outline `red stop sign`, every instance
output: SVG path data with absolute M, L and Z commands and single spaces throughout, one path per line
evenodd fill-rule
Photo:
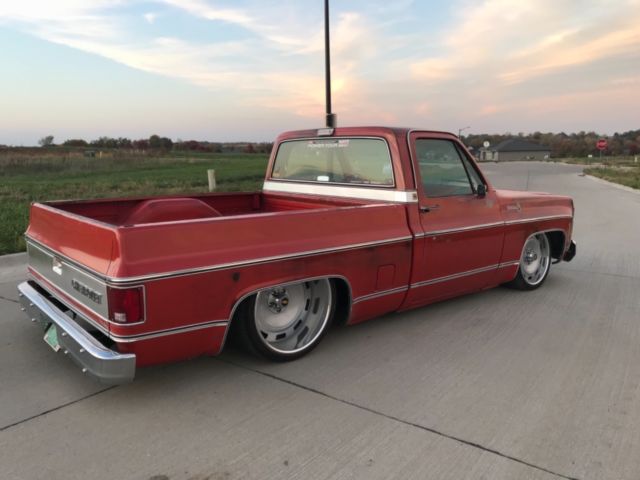
M 602 151 L 606 149 L 608 145 L 607 140 L 605 139 L 602 139 L 598 140 L 596 145 L 597 149 L 598 149 Z

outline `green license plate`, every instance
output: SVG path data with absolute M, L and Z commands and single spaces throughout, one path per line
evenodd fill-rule
M 54 324 L 51 324 L 47 329 L 44 336 L 44 340 L 55 352 L 59 351 L 60 347 L 58 340 L 57 330 Z

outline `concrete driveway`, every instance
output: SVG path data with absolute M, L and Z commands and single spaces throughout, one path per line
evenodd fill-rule
M 86 378 L 65 356 L 55 354 L 42 341 L 42 332 L 20 313 L 15 286 L 24 276 L 24 256 L 17 255 L 0 261 L 0 479 L 171 479 L 455 479 L 640 479 L 640 195 L 580 176 L 580 167 L 557 164 L 514 163 L 482 165 L 496 186 L 568 194 L 575 198 L 578 255 L 573 262 L 554 266 L 545 287 L 528 293 L 499 288 L 348 328 L 334 329 L 310 356 L 289 364 L 271 364 L 231 349 L 219 358 L 205 358 L 141 371 L 132 385 L 106 388 Z

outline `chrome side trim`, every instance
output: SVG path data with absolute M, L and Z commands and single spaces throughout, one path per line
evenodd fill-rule
M 437 278 L 411 284 L 410 288 L 419 288 L 435 284 L 449 281 L 490 271 L 513 266 L 515 262 L 509 261 L 475 269 Z M 516 265 L 520 264 L 518 260 L 515 264 Z
M 95 272 L 91 272 L 95 275 L 104 280 L 110 285 L 114 286 L 132 283 L 138 283 L 142 281 L 151 280 L 163 279 L 191 274 L 195 274 L 228 269 L 252 265 L 257 265 L 282 260 L 294 259 L 325 254 L 326 253 L 347 251 L 375 246 L 380 246 L 411 241 L 414 237 L 409 235 L 385 240 L 380 240 L 327 248 L 280 255 L 240 261 L 188 269 L 164 272 L 153 274 L 130 277 L 108 277 Z M 77 262 L 63 255 L 53 252 L 58 256 L 82 268 Z M 39 243 L 28 237 L 28 242 Z
M 109 282 L 115 284 L 137 283 L 142 281 L 163 279 L 192 274 L 204 273 L 252 265 L 257 265 L 282 260 L 287 260 L 320 255 L 335 252 L 340 252 L 376 246 L 380 246 L 405 242 L 413 240 L 413 236 L 406 236 L 389 239 L 367 242 L 294 253 L 233 262 L 215 265 L 182 270 L 132 277 L 108 278 Z
M 486 272 L 498 269 L 499 264 L 496 264 L 484 267 L 483 267 L 468 271 L 461 272 L 457 273 L 420 282 L 415 283 L 411 285 L 411 288 L 419 288 L 430 285 L 444 282 L 453 280 Z
M 512 260 L 514 261 L 509 261 L 501 263 L 498 267 L 499 269 L 506 268 L 514 266 L 519 266 L 519 260 Z
M 534 217 L 531 218 L 512 220 L 505 221 L 505 225 L 510 225 L 528 223 L 539 221 L 551 220 L 562 219 L 570 219 L 574 218 L 570 215 L 554 215 L 550 216 Z M 549 230 L 552 231 L 554 230 Z
M 410 288 L 407 286 L 402 286 L 404 287 L 399 287 L 392 289 L 376 292 L 358 297 L 353 300 L 354 305 L 362 302 L 394 294 L 406 292 Z
M 510 225 L 529 223 L 540 221 L 559 219 L 572 218 L 570 215 L 556 215 L 552 216 L 536 217 L 516 220 L 495 222 L 491 223 L 474 225 L 472 226 L 438 230 L 430 231 L 416 234 L 415 237 L 418 238 L 423 237 L 443 235 L 489 228 L 501 226 Z
M 473 225 L 471 226 L 448 229 L 437 230 L 425 232 L 421 234 L 416 234 L 416 237 L 421 237 L 434 236 L 464 232 L 485 229 L 495 227 L 504 226 L 504 221 L 498 221 L 500 222 L 495 222 L 484 224 Z
M 270 180 L 266 180 L 263 185 L 263 192 L 289 193 L 338 197 L 369 200 L 374 200 L 401 203 L 417 203 L 418 199 L 417 193 L 414 189 L 410 191 L 381 189 L 385 187 L 357 187 L 323 184 L 308 184 L 288 181 Z
M 111 333 L 109 337 L 116 342 L 123 343 L 129 343 L 161 337 L 178 334 L 205 329 L 217 327 L 226 327 L 230 323 L 226 320 L 216 320 L 207 322 L 180 327 L 170 328 L 172 329 L 161 330 L 134 335 L 122 336 Z

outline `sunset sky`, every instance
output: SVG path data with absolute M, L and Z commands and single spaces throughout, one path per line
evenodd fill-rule
M 103 135 L 141 138 L 155 133 L 175 139 L 267 141 L 283 130 L 322 126 L 324 119 L 322 0 L 89 0 L 19 0 L 0 3 L 0 144 L 33 145 L 43 136 L 53 134 L 57 143 L 69 138 L 93 139 Z M 422 1 L 332 0 L 334 103 L 340 125 L 401 125 L 453 131 L 470 126 L 466 133 L 594 130 L 604 134 L 640 128 L 640 0 L 597 1 L 553 0 Z

